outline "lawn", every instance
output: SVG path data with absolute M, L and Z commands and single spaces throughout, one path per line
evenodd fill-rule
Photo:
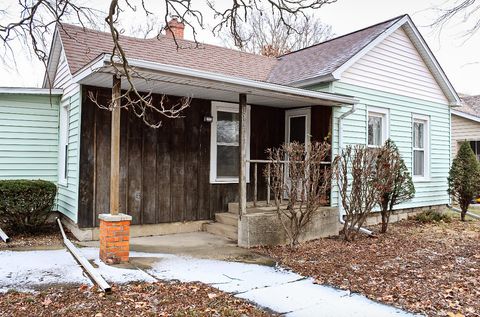
M 90 316 L 98 317 L 121 316 L 253 316 L 273 316 L 269 313 L 259 309 L 247 302 L 200 283 L 178 283 L 159 282 L 155 283 L 136 283 L 114 286 L 112 294 L 106 295 L 95 288 L 85 286 L 77 287 L 54 287 L 34 293 L 11 292 L 4 294 L 0 294 L 0 316 Z
M 480 316 L 480 221 L 460 222 L 457 216 L 449 223 L 433 223 L 421 224 L 412 219 L 391 225 L 389 233 L 373 238 L 362 236 L 356 241 L 352 243 L 345 242 L 338 237 L 312 241 L 293 249 L 282 247 L 260 248 L 259 251 L 276 259 L 281 265 L 304 275 L 314 277 L 319 284 L 326 284 L 360 293 L 372 299 L 414 312 L 438 316 Z

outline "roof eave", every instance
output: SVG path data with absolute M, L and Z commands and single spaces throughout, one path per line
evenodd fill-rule
M 261 90 L 293 95 L 320 100 L 326 100 L 337 105 L 351 105 L 356 104 L 360 101 L 352 97 L 323 92 L 308 90 L 300 88 L 281 85 L 237 77 L 183 67 L 135 59 L 129 59 L 129 65 L 139 70 L 143 69 L 149 71 L 154 71 L 214 81 L 236 85 L 248 88 L 260 89 Z M 74 82 L 78 82 L 87 76 L 101 68 L 110 65 L 110 55 L 102 54 L 74 74 L 73 78 Z
M 58 89 L 40 88 L 36 88 L 14 87 L 0 87 L 0 94 L 8 94 L 29 95 L 42 95 L 61 96 L 63 93 L 63 89 Z
M 470 114 L 456 110 L 451 110 L 451 113 L 454 115 L 467 119 L 480 123 L 480 117 Z

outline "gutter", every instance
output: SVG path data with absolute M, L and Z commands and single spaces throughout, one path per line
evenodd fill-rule
M 13 87 L 0 87 L 0 94 L 12 94 L 33 95 L 48 95 L 59 96 L 63 94 L 63 89 L 57 89 L 39 88 L 35 88 Z
M 343 150 L 343 119 L 344 119 L 352 114 L 356 111 L 356 104 L 353 104 L 351 109 L 348 111 L 342 114 L 338 119 L 338 127 L 339 131 L 338 136 L 339 151 Z M 345 224 L 344 215 L 345 217 L 345 212 L 341 203 L 338 204 L 339 208 L 339 220 L 340 224 L 344 225 Z M 361 227 L 359 227 L 359 231 L 370 236 L 373 236 L 373 232 L 365 228 Z
M 464 118 L 470 120 L 477 122 L 480 122 L 480 117 L 467 113 L 452 109 L 451 112 L 451 114 Z

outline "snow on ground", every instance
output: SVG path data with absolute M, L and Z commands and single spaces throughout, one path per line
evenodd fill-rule
M 167 254 L 158 254 L 131 252 L 131 257 L 146 257 L 153 259 L 151 268 L 144 270 L 113 267 L 103 264 L 98 258 L 98 248 L 82 248 L 81 251 L 87 259 L 92 260 L 98 267 L 98 271 L 110 283 L 126 283 L 134 281 L 179 280 L 184 282 L 197 281 L 209 284 L 223 291 L 233 293 L 235 296 L 249 300 L 259 305 L 290 316 L 403 316 L 414 316 L 395 308 L 377 303 L 362 296 L 324 286 L 314 284 L 312 280 L 286 270 L 261 265 L 191 258 Z M 23 290 L 33 290 L 39 287 L 58 284 L 92 284 L 71 255 L 66 250 L 28 251 L 20 252 L 0 251 L 0 293 L 10 289 Z
M 52 250 L 48 251 L 27 251 L 23 252 L 13 251 L 4 251 L 0 252 L 0 292 L 4 292 L 13 289 L 21 291 L 54 284 L 89 284 L 90 280 L 84 275 L 82 270 L 77 264 L 73 257 L 65 250 Z

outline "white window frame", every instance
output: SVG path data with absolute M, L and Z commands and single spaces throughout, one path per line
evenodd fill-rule
M 69 103 L 60 106 L 59 113 L 59 135 L 58 172 L 58 184 L 65 186 L 69 185 L 68 184 L 68 175 L 67 177 L 68 169 L 68 152 L 69 140 L 70 118 L 70 114 Z
M 211 127 L 210 162 L 210 183 L 214 184 L 218 184 L 239 183 L 239 177 L 218 177 L 217 174 L 217 112 L 219 111 L 226 112 L 239 113 L 239 104 L 233 103 L 211 101 L 211 114 L 212 118 Z M 246 153 L 247 160 L 251 159 L 250 158 L 250 119 L 251 107 L 247 104 L 247 117 L 246 128 L 247 132 Z M 250 164 L 246 163 L 246 176 L 247 184 L 250 180 Z
M 369 106 L 367 109 L 366 128 L 366 145 L 371 148 L 377 148 L 383 146 L 383 145 L 389 137 L 389 132 L 390 134 L 389 128 L 389 124 L 390 118 L 389 113 L 389 109 L 386 108 L 372 107 Z M 368 134 L 368 124 L 369 118 L 370 116 L 377 117 L 381 118 L 382 122 L 382 137 L 381 144 L 377 146 L 378 145 L 369 145 Z
M 414 181 L 429 181 L 430 177 L 430 117 L 425 115 L 416 114 L 412 114 L 412 127 L 411 131 L 412 135 L 412 161 L 411 165 L 412 177 Z M 414 175 L 414 170 L 415 172 L 414 165 L 414 152 L 417 150 L 422 150 L 419 148 L 414 148 L 414 136 L 413 132 L 415 122 L 424 123 L 424 149 L 423 147 L 424 155 L 424 175 Z

